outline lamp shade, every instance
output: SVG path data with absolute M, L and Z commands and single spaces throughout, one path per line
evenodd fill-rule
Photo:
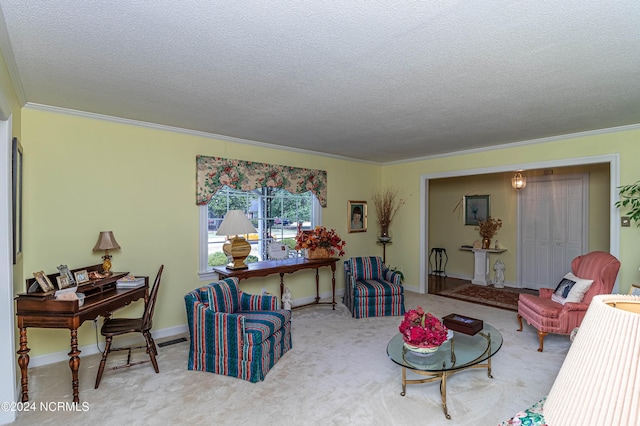
M 548 425 L 637 425 L 640 418 L 640 297 L 625 295 L 600 295 L 593 298 L 544 405 L 544 416 Z
M 523 176 L 521 172 L 516 172 L 512 178 L 511 180 L 512 182 L 512 187 L 517 190 L 518 190 L 522 189 L 526 187 L 526 177 Z
M 121 248 L 115 239 L 112 231 L 101 231 L 99 237 L 99 238 L 96 244 L 93 249 L 93 251 L 106 250 L 119 249 Z
M 253 233 L 257 233 L 257 231 L 245 214 L 245 213 L 240 210 L 229 210 L 225 216 L 220 226 L 217 231 L 217 235 L 223 235 L 227 236 L 232 235 L 240 235 Z

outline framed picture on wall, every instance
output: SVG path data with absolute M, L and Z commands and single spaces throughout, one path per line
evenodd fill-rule
M 13 221 L 12 225 L 13 249 L 13 264 L 16 264 L 19 258 L 22 254 L 23 228 L 22 214 L 23 196 L 23 152 L 22 147 L 17 138 L 13 138 L 12 143 L 12 215 Z
M 490 195 L 473 195 L 471 196 L 464 196 L 464 225 L 468 225 L 477 226 L 479 221 L 487 219 L 490 214 L 489 206 L 490 206 Z
M 348 233 L 359 232 L 366 232 L 367 228 L 367 201 L 348 201 Z

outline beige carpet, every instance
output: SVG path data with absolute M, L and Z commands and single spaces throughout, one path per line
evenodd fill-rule
M 454 312 L 482 319 L 496 327 L 503 335 L 504 345 L 493 359 L 493 379 L 488 378 L 485 369 L 472 369 L 454 375 L 447 381 L 447 402 L 451 420 L 445 420 L 440 404 L 439 385 L 435 383 L 408 386 L 406 396 L 401 396 L 401 368 L 386 357 L 386 344 L 397 333 L 400 317 L 352 319 L 346 307 L 339 305 L 334 312 L 327 305 L 296 309 L 293 315 L 293 349 L 284 356 L 267 375 L 265 381 L 254 384 L 230 377 L 186 370 L 188 342 L 159 348 L 160 374 L 155 374 L 150 364 L 105 373 L 99 390 L 93 389 L 99 355 L 83 357 L 80 372 L 80 399 L 88 404 L 85 412 L 56 411 L 44 412 L 39 408 L 40 402 L 71 402 L 70 372 L 66 361 L 30 369 L 30 398 L 37 406 L 36 412 L 19 412 L 16 425 L 88 424 L 113 425 L 135 424 L 296 425 L 495 425 L 534 403 L 548 393 L 570 345 L 568 336 L 549 335 L 545 340 L 545 352 L 537 353 L 538 341 L 535 330 L 529 326 L 518 334 L 516 313 L 434 295 L 420 295 L 408 292 L 405 299 L 407 309 L 420 305 L 440 317 Z

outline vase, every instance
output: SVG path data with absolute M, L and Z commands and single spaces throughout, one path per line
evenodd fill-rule
M 329 249 L 322 247 L 321 247 L 311 250 L 312 249 L 307 249 L 305 254 L 305 258 L 310 259 L 320 259 L 331 258 L 333 253 L 331 249 Z
M 439 349 L 440 346 L 421 346 L 413 345 L 407 342 L 404 342 L 404 345 L 408 350 L 418 354 L 429 354 L 435 352 Z
M 385 243 L 391 241 L 391 239 L 388 228 L 381 228 L 381 230 L 378 240 Z
M 483 237 L 482 244 L 482 249 L 490 249 L 491 244 L 491 240 L 487 237 Z

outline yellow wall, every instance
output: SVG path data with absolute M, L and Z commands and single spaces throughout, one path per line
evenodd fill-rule
M 549 161 L 580 157 L 614 154 L 620 154 L 620 181 L 624 184 L 640 180 L 640 173 L 636 161 L 640 156 L 640 130 L 629 130 L 572 138 L 558 141 L 517 146 L 474 153 L 470 153 L 384 166 L 382 179 L 385 184 L 402 187 L 407 192 L 413 194 L 398 215 L 397 222 L 393 225 L 394 241 L 393 249 L 387 251 L 387 262 L 402 265 L 407 284 L 418 286 L 420 279 L 420 232 L 420 188 L 422 175 L 470 170 L 516 164 Z M 620 228 L 620 255 L 621 267 L 619 276 L 621 292 L 627 292 L 631 283 L 640 281 L 637 247 L 640 240 L 640 229 L 634 225 L 628 228 Z M 600 226 L 608 227 L 608 214 Z M 452 210 L 453 206 L 449 203 L 442 209 Z M 609 208 L 609 201 L 598 198 L 605 205 Z M 598 239 L 604 238 L 600 233 Z M 499 238 L 502 242 L 503 233 Z
M 22 109 L 20 105 L 10 77 L 6 63 L 4 59 L 4 55 L 0 54 L 0 92 L 8 103 L 11 109 L 12 119 L 12 133 L 13 137 L 17 137 L 20 142 L 22 140 L 21 129 L 21 117 Z M 14 290 L 18 287 L 20 282 L 22 282 L 21 268 L 22 264 L 22 260 L 21 257 L 13 269 L 13 280 Z
M 17 291 L 23 291 L 24 278 L 39 270 L 55 272 L 58 265 L 64 263 L 72 268 L 101 262 L 100 254 L 91 251 L 100 230 L 112 230 L 123 249 L 113 252 L 114 269 L 153 276 L 161 263 L 165 263 L 165 274 L 157 308 L 155 328 L 160 329 L 185 324 L 183 298 L 185 293 L 203 284 L 198 278 L 198 208 L 195 204 L 195 155 L 200 154 L 323 169 L 328 171 L 328 207 L 323 210 L 323 223 L 336 229 L 347 242 L 347 256 L 382 254 L 376 240 L 375 213 L 370 201 L 371 191 L 381 184 L 402 188 L 409 199 L 399 212 L 391 229 L 394 244 L 387 247 L 387 263 L 404 270 L 407 286 L 417 287 L 419 282 L 420 259 L 420 175 L 586 156 L 620 153 L 621 183 L 635 182 L 640 176 L 634 160 L 640 156 L 639 130 L 632 130 L 439 158 L 382 166 L 228 142 L 205 137 L 67 114 L 26 108 L 22 111 L 21 138 L 25 154 L 25 248 L 24 263 L 16 268 Z M 621 229 L 621 258 L 620 289 L 626 292 L 631 282 L 639 282 L 636 249 L 640 230 L 635 226 Z M 46 330 L 29 330 L 31 356 L 68 350 L 68 331 Z M 348 200 L 369 200 L 369 232 L 347 234 L 347 204 Z M 312 273 L 289 275 L 286 279 L 296 298 L 313 295 Z M 275 294 L 278 290 L 278 276 L 243 282 L 243 289 L 257 293 L 263 286 Z M 84 325 L 80 332 L 80 346 L 95 342 L 92 325 Z M 512 200 L 495 196 L 491 209 L 510 211 Z M 505 246 L 515 246 L 514 238 L 506 226 L 497 236 Z M 445 236 L 449 239 L 471 240 L 473 236 L 469 226 L 462 234 Z M 329 271 L 321 271 L 321 292 L 329 291 Z M 442 212 L 452 212 L 454 198 L 442 200 Z M 592 231 L 599 241 L 608 239 L 608 230 Z M 344 287 L 341 265 L 337 273 L 338 289 Z M 608 206 L 608 199 L 594 197 L 593 203 Z M 496 195 L 509 189 L 495 187 Z M 512 219 L 512 213 L 505 213 L 503 219 Z M 140 310 L 140 303 L 129 311 Z M 590 212 L 595 219 L 602 214 Z
M 513 172 L 435 179 L 429 181 L 429 250 L 433 247 L 441 247 L 447 250 L 448 260 L 446 271 L 448 275 L 461 278 L 472 279 L 474 266 L 473 253 L 459 250 L 462 244 L 471 245 L 480 238 L 475 226 L 465 226 L 463 218 L 463 196 L 468 195 L 490 195 L 490 215 L 503 220 L 503 226 L 492 240 L 492 248 L 498 239 L 500 247 L 508 250 L 500 255 L 493 255 L 492 262 L 499 257 L 505 264 L 505 279 L 507 283 L 517 283 L 517 192 L 511 187 L 511 179 Z M 595 164 L 576 167 L 567 167 L 548 169 L 553 175 L 589 173 L 589 251 L 598 250 L 609 251 L 609 164 Z M 543 175 L 544 170 L 526 170 L 525 175 L 530 178 Z
M 322 169 L 328 172 L 328 207 L 322 211 L 324 225 L 336 229 L 347 243 L 345 256 L 382 254 L 377 244 L 375 228 L 365 233 L 347 234 L 347 201 L 368 199 L 374 184 L 380 180 L 380 167 L 337 159 L 265 148 L 96 119 L 26 108 L 23 112 L 23 143 L 25 155 L 25 244 L 24 273 L 27 278 L 40 269 L 53 274 L 59 264 L 66 264 L 71 268 L 101 263 L 100 253 L 91 252 L 100 231 L 112 230 L 122 249 L 112 252 L 114 270 L 154 276 L 161 263 L 166 265 L 153 328 L 161 329 L 186 323 L 183 298 L 186 293 L 204 284 L 198 279 L 199 209 L 195 202 L 195 156 L 199 154 Z M 29 333 L 33 355 L 68 350 L 68 332 L 60 330 L 45 331 L 33 328 Z M 315 294 L 314 272 L 309 270 L 286 276 L 285 280 L 296 299 Z M 263 286 L 276 295 L 279 291 L 278 275 L 263 279 L 242 281 L 243 290 L 258 293 Z M 82 327 L 79 336 L 81 346 L 95 342 L 93 327 L 89 324 Z M 324 267 L 321 271 L 321 293 L 330 291 L 330 270 Z M 339 285 L 343 288 L 342 265 L 335 274 Z

